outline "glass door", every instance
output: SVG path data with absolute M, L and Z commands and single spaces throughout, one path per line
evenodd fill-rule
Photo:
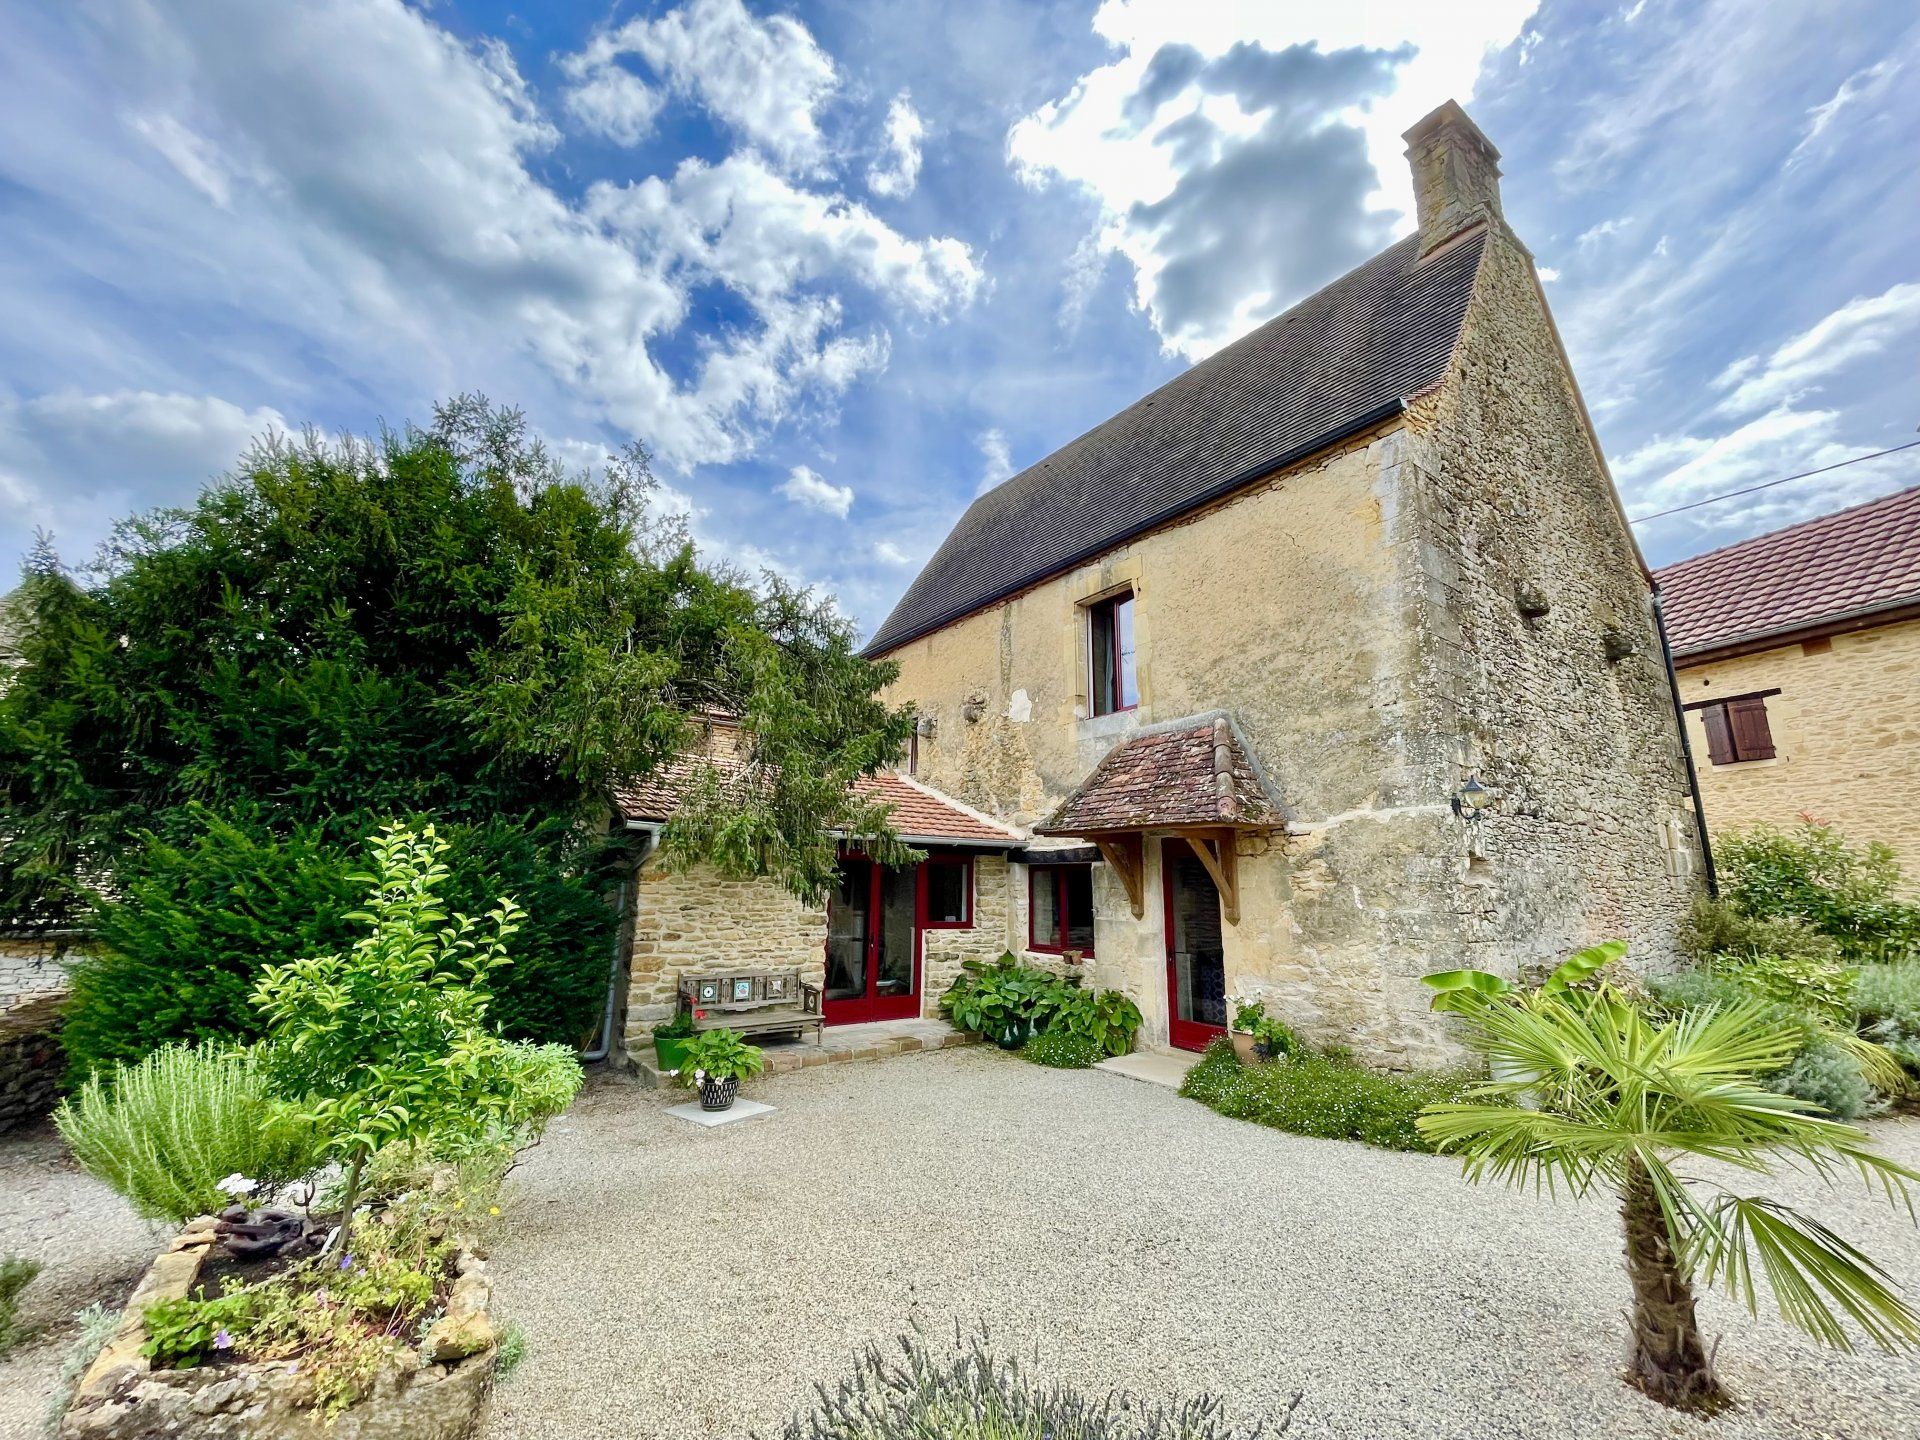
M 917 909 L 918 867 L 890 868 L 873 863 L 864 856 L 843 855 L 838 882 L 829 902 L 824 1018 L 828 1025 L 913 1017 L 919 1015 L 919 969 Z
M 1218 890 L 1209 872 L 1185 841 L 1169 839 L 1162 844 L 1162 866 L 1165 895 L 1170 1041 L 1175 1047 L 1199 1051 L 1225 1030 L 1226 1016 L 1222 911 Z

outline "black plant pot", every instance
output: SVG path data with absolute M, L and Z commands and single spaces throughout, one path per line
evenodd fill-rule
M 730 1108 L 737 1097 L 740 1082 L 738 1077 L 729 1077 L 724 1079 L 710 1078 L 703 1080 L 700 1085 L 699 1094 L 701 1109 L 711 1112 L 721 1112 Z

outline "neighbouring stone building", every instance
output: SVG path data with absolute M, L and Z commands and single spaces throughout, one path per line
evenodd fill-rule
M 1602 938 L 1625 936 L 1642 965 L 1664 965 L 1701 876 L 1687 769 L 1645 568 L 1623 516 L 1527 251 L 1501 216 L 1496 150 L 1451 102 L 1407 133 L 1419 207 L 1417 232 L 974 502 L 867 646 L 900 667 L 891 695 L 921 717 L 904 774 L 876 779 L 903 802 L 895 823 L 931 853 L 914 872 L 881 872 L 853 856 L 825 913 L 696 874 L 638 876 L 629 1033 L 669 1002 L 675 973 L 760 958 L 821 968 L 829 1021 L 932 1011 L 958 958 L 1012 949 L 1130 993 L 1146 1014 L 1145 1043 L 1199 1046 L 1222 1027 L 1232 999 L 1255 998 L 1310 1035 L 1390 1066 L 1429 1063 L 1453 1053 L 1418 977 L 1466 964 L 1511 974 Z M 623 797 L 629 822 L 652 826 L 672 810 L 670 776 L 657 792 Z
M 69 994 L 68 966 L 77 955 L 75 935 L 0 932 L 0 1135 L 34 1123 L 50 1112 L 56 1103 L 66 1062 L 59 1040 L 63 1009 Z
M 1910 880 L 1920 879 L 1920 486 L 1675 563 L 1658 574 L 1707 820 L 1715 831 L 1761 824 L 1792 825 L 1805 816 L 1828 822 L 1853 839 L 1886 841 L 1899 853 Z

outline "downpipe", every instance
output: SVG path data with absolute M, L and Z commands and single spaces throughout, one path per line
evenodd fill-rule
M 1696 831 L 1700 846 L 1704 875 L 1709 897 L 1717 899 L 1720 893 L 1696 765 L 1684 717 L 1684 705 L 1678 684 L 1676 670 L 1666 628 L 1662 595 L 1656 582 L 1651 591 L 1652 609 L 1670 693 L 1671 702 L 1696 820 Z
M 629 825 L 630 829 L 639 830 L 645 838 L 628 875 L 621 880 L 618 899 L 618 919 L 612 944 L 599 1038 L 594 1047 L 580 1052 L 578 1057 L 584 1064 L 606 1060 L 611 1053 L 619 985 L 630 918 L 629 911 L 633 895 L 632 877 L 658 842 L 658 826 Z

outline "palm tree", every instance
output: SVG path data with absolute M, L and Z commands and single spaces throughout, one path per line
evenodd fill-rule
M 1914 1213 L 1907 1185 L 1920 1175 L 1872 1152 L 1862 1129 L 1820 1116 L 1809 1103 L 1765 1089 L 1755 1077 L 1785 1065 L 1804 1038 L 1797 1027 L 1767 1021 L 1763 1006 L 1711 1007 L 1664 1019 L 1647 1014 L 1605 985 L 1582 991 L 1574 983 L 1625 948 L 1577 955 L 1539 990 L 1524 993 L 1477 971 L 1429 977 L 1441 994 L 1434 1004 L 1464 1016 L 1470 1043 L 1488 1059 L 1494 1077 L 1468 1102 L 1430 1106 L 1416 1123 L 1442 1152 L 1461 1155 L 1469 1181 L 1492 1179 L 1583 1196 L 1606 1186 L 1618 1195 L 1633 1299 L 1631 1381 L 1655 1400 L 1683 1410 L 1712 1412 L 1729 1404 L 1699 1333 L 1694 1284 L 1719 1285 L 1758 1313 L 1753 1270 L 1757 1258 L 1784 1318 L 1826 1344 L 1851 1350 L 1848 1319 L 1884 1350 L 1920 1342 L 1920 1315 L 1896 1293 L 1886 1271 L 1819 1222 L 1769 1198 L 1737 1195 L 1716 1182 L 1676 1173 L 1673 1163 L 1691 1156 L 1764 1175 L 1777 1164 L 1807 1167 L 1830 1182 L 1850 1170 Z

